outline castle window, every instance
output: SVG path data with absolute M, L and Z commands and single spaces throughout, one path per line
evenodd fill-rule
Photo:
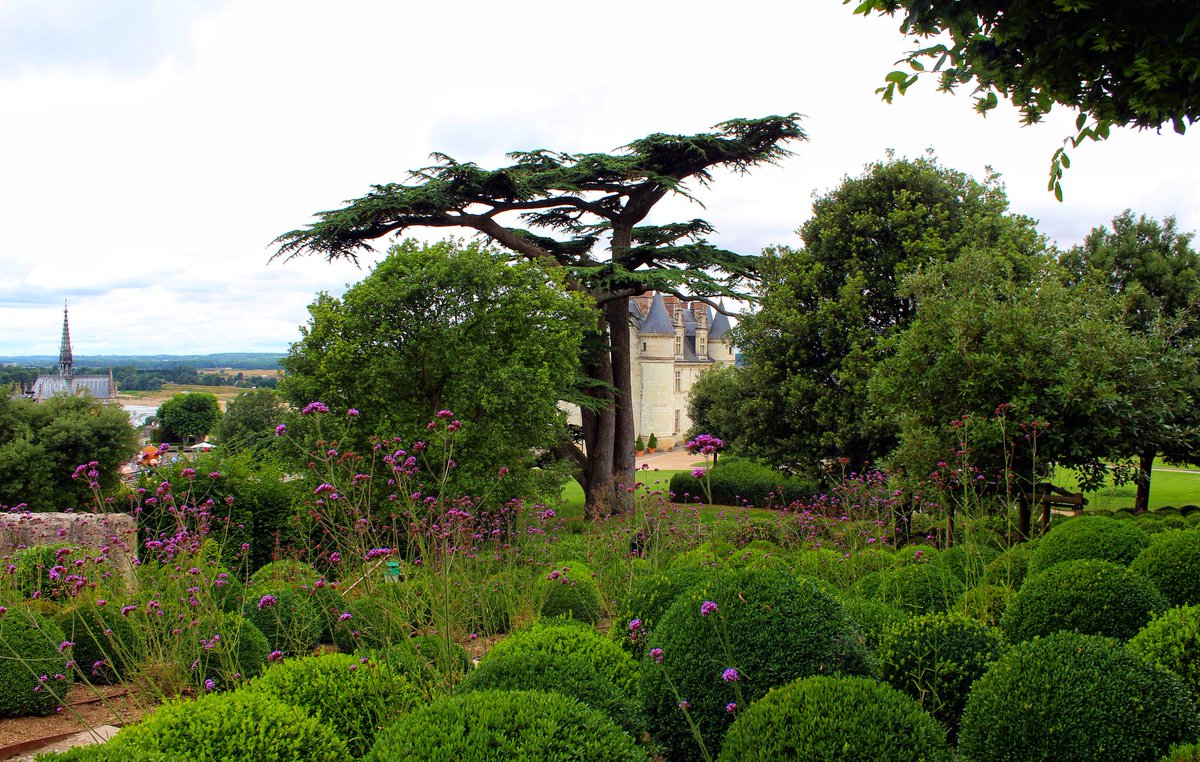
M 697 336 L 697 355 L 703 358 L 707 356 L 707 337 Z
M 642 348 L 643 352 L 647 351 L 647 342 L 643 342 L 643 344 Z
M 682 370 L 674 370 L 674 392 L 682 392 Z
M 677 335 L 675 339 L 675 355 L 680 358 L 683 354 L 683 337 Z
M 681 420 L 681 411 L 677 409 L 674 412 L 674 433 L 678 434 L 680 430 Z

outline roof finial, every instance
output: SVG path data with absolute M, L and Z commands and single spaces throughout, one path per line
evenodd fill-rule
M 69 333 L 67 302 L 64 299 L 64 318 L 59 363 L 59 376 L 65 378 L 73 378 L 73 358 Z

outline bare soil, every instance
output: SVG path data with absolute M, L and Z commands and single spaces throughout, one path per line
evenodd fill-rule
M 0 719 L 0 760 L 23 758 L 13 747 L 38 740 L 87 730 L 105 725 L 125 725 L 136 721 L 151 708 L 150 703 L 140 697 L 132 686 L 90 686 L 76 685 L 71 688 L 62 712 L 42 717 L 25 717 Z

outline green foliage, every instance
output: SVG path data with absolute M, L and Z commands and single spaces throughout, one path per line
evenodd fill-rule
M 410 712 L 380 734 L 373 749 L 365 759 L 380 762 L 405 759 L 458 760 L 465 762 L 505 762 L 516 759 L 541 760 L 548 762 L 606 762 L 610 760 L 648 760 L 646 753 L 610 719 L 601 712 L 558 694 L 533 691 L 478 691 L 442 698 L 425 707 Z
M 238 686 L 261 673 L 267 665 L 271 648 L 266 637 L 260 629 L 241 615 L 222 612 L 208 620 L 201 622 L 195 630 L 195 638 L 186 640 L 190 650 L 186 657 L 193 659 L 196 665 L 192 681 L 195 686 L 203 686 L 206 680 L 212 680 L 215 688 L 222 689 Z
M 959 615 L 931 614 L 910 619 L 897 625 L 886 634 L 878 651 L 880 675 L 884 681 L 914 698 L 927 711 L 946 726 L 952 738 L 956 734 L 971 686 L 1002 653 L 1002 637 L 999 630 Z
M 66 640 L 73 642 L 71 656 L 82 679 L 90 683 L 109 684 L 122 681 L 131 675 L 141 656 L 138 638 L 128 619 L 120 614 L 118 606 L 111 604 L 101 607 L 91 602 L 84 602 L 60 615 L 56 621 L 63 631 Z
M 436 411 L 450 408 L 464 424 L 456 436 L 450 493 L 480 496 L 500 490 L 506 497 L 560 486 L 548 482 L 548 470 L 531 471 L 530 450 L 551 448 L 562 440 L 564 415 L 556 406 L 575 378 L 583 332 L 596 324 L 596 316 L 578 294 L 565 293 L 559 276 L 536 263 L 508 264 L 504 256 L 477 243 L 450 241 L 423 246 L 410 239 L 392 248 L 388 256 L 340 299 L 322 293 L 309 308 L 311 318 L 282 364 L 289 374 L 280 385 L 281 394 L 298 407 L 318 399 L 340 411 L 353 407 L 360 411 L 341 446 L 369 452 L 371 435 L 408 437 L 423 429 Z M 512 469 L 498 484 L 497 473 L 502 467 Z
M 218 422 L 213 432 L 213 439 L 226 451 L 249 453 L 257 457 L 264 457 L 276 443 L 275 427 L 282 421 L 286 407 L 275 389 L 261 388 L 242 393 L 227 403 L 225 412 Z
M 999 555 L 998 551 L 990 547 L 973 543 L 969 544 L 960 543 L 939 553 L 934 563 L 942 566 L 961 580 L 969 587 L 979 583 L 985 575 L 987 565 Z
M 246 690 L 272 696 L 289 705 L 299 707 L 314 717 L 330 725 L 345 742 L 354 758 L 361 758 L 372 747 L 377 732 L 402 714 L 423 703 L 422 695 L 407 678 L 380 659 L 363 659 L 347 654 L 327 654 L 320 656 L 290 659 L 270 667 L 261 677 L 250 684 Z
M 119 466 L 131 458 L 137 444 L 137 438 L 126 414 L 119 406 L 107 404 L 88 396 L 71 397 L 58 396 L 39 403 L 22 399 L 11 399 L 5 394 L 0 396 L 0 506 L 15 507 L 23 505 L 34 511 L 58 511 L 74 508 L 95 508 L 90 478 L 73 479 L 72 474 L 77 466 L 95 461 L 98 474 L 94 480 L 102 491 L 111 491 L 119 482 Z
M 1010 215 L 1002 185 L 992 176 L 982 184 L 931 159 L 889 160 L 871 165 L 861 177 L 848 178 L 813 204 L 813 216 L 802 226 L 803 249 L 769 248 L 761 260 L 760 310 L 744 316 L 732 333 L 745 358 L 747 400 L 738 409 L 742 423 L 735 438 L 740 452 L 808 472 L 816 472 L 819 463 L 848 457 L 851 471 L 887 455 L 895 442 L 895 426 L 865 403 L 869 380 L 877 364 L 889 354 L 886 341 L 912 323 L 917 305 L 898 288 L 906 274 L 951 260 L 970 250 L 987 251 L 991 257 L 1019 263 L 1045 248 L 1030 219 Z
M 219 401 L 214 394 L 188 392 L 175 395 L 161 404 L 157 411 L 156 416 L 164 441 L 183 441 L 203 438 L 215 428 L 221 416 Z
M 1192 744 L 1181 744 L 1171 747 L 1167 754 L 1162 757 L 1160 762 L 1200 762 L 1200 744 Z
M 1012 588 L 1002 585 L 983 584 L 977 587 L 971 588 L 963 592 L 954 608 L 955 611 L 990 626 L 998 626 L 1010 602 L 1013 592 Z
M 255 586 L 267 588 L 274 587 L 290 587 L 295 589 L 312 586 L 319 578 L 320 574 L 311 564 L 291 559 L 286 559 L 269 562 L 253 573 L 252 582 Z
M 727 457 L 720 459 L 716 467 L 708 469 L 703 478 L 698 479 L 688 471 L 676 473 L 671 477 L 670 490 L 679 502 L 709 501 L 706 488 L 711 491 L 712 504 L 740 506 L 748 504 L 758 507 L 785 506 L 795 501 L 808 501 L 819 489 L 815 483 L 789 476 L 775 469 L 744 458 Z
M 958 749 L 960 756 L 973 762 L 1052 760 L 1064 762 L 1155 762 L 1173 743 L 1195 739 L 1200 731 L 1196 710 L 1178 678 L 1125 651 L 1118 642 L 1107 638 L 1069 633 L 1061 633 L 1015 645 L 973 685 L 963 716 Z
M 881 573 L 874 597 L 914 614 L 923 614 L 948 611 L 966 588 L 961 579 L 937 563 L 919 563 L 890 569 Z
M 83 551 L 79 546 L 68 543 L 51 543 L 42 545 L 34 545 L 13 550 L 7 562 L 12 565 L 12 582 L 15 592 L 27 600 L 34 598 L 61 601 L 71 597 L 74 585 L 68 574 L 63 569 L 64 563 L 69 564 Z M 53 569 L 57 580 L 50 573 Z
M 331 612 L 334 618 L 331 626 L 333 642 L 344 652 L 352 652 L 361 648 L 382 648 L 392 644 L 407 641 L 414 631 L 414 625 L 401 604 L 403 593 L 393 594 L 387 590 L 376 590 L 373 594 L 343 600 L 340 612 Z M 352 617 L 341 622 L 340 615 L 348 612 Z
M 469 672 L 458 688 L 459 693 L 486 690 L 528 690 L 554 692 L 576 699 L 581 703 L 603 712 L 628 732 L 637 736 L 646 728 L 637 698 L 621 690 L 608 678 L 594 670 L 590 660 L 572 653 L 550 653 L 539 651 L 523 651 L 485 657 L 476 668 Z
M 465 649 L 454 641 L 440 635 L 419 635 L 409 640 L 407 644 L 413 651 L 416 656 L 425 661 L 436 674 L 444 676 L 457 676 L 466 673 L 471 667 L 470 658 Z
M 570 654 L 587 661 L 592 671 L 612 682 L 624 693 L 629 693 L 637 683 L 638 665 L 620 646 L 606 638 L 590 626 L 575 620 L 564 619 L 540 619 L 517 631 L 494 645 L 487 658 L 498 658 L 512 654 L 543 653 L 554 655 Z
M 873 668 L 871 657 L 837 601 L 809 580 L 798 580 L 786 572 L 771 570 L 729 570 L 679 596 L 655 629 L 641 669 L 640 696 L 656 740 L 664 745 L 671 759 L 693 758 L 696 748 L 687 718 L 695 724 L 709 750 L 717 749 L 732 719 L 725 706 L 732 701 L 744 706 L 766 694 L 768 690 L 804 676 L 819 674 L 869 674 Z M 742 678 L 728 683 L 722 676 L 727 668 L 735 668 Z M 718 610 L 703 616 L 702 603 L 715 602 Z M 680 700 L 691 704 L 687 717 L 677 708 Z M 656 663 L 653 648 L 662 648 L 662 664 Z
M 649 437 L 647 441 L 647 448 L 652 450 L 657 449 L 658 445 L 658 441 L 656 435 L 652 432 Z
M 110 753 L 124 759 L 143 759 L 143 755 L 165 755 L 171 758 L 213 762 L 232 759 L 313 760 L 341 761 L 350 759 L 346 744 L 329 725 L 305 713 L 304 709 L 290 705 L 264 693 L 240 690 L 203 696 L 199 699 L 167 702 L 139 723 L 124 728 L 106 744 Z
M 1040 539 L 1029 561 L 1028 574 L 1033 575 L 1061 562 L 1082 559 L 1098 559 L 1126 566 L 1133 562 L 1151 540 L 1146 533 L 1137 526 L 1100 516 L 1084 516 L 1054 527 L 1050 533 Z
M 248 588 L 242 614 L 265 635 L 272 650 L 279 650 L 288 655 L 307 655 L 318 642 L 324 626 L 323 618 L 312 598 L 303 592 L 282 585 L 255 587 Z
M 1200 606 L 1191 605 L 1172 608 L 1153 620 L 1128 642 L 1127 648 L 1144 659 L 1177 675 L 1183 682 L 1195 702 L 1200 706 Z
M 69 651 L 60 648 L 66 639 L 60 627 L 49 619 L 29 609 L 13 608 L 0 615 L 0 716 L 9 717 L 50 714 L 66 702 L 66 694 L 73 683 L 74 671 L 68 665 Z
M 1167 608 L 1167 601 L 1146 578 L 1116 564 L 1095 560 L 1078 560 L 1059 563 L 1027 579 L 1022 588 L 1014 594 L 1002 619 L 1002 627 L 1011 643 L 1063 631 L 1107 636 L 1122 640 L 1129 640 L 1154 616 Z
M 982 583 L 988 585 L 999 585 L 1014 589 L 1019 588 L 1025 579 L 1035 544 L 1026 541 L 1010 547 L 988 563 L 985 568 Z
M 630 594 L 621 603 L 612 630 L 613 637 L 637 660 L 641 660 L 646 651 L 648 641 L 661 618 L 680 594 L 708 579 L 712 575 L 712 570 L 693 565 L 684 565 L 639 579 Z M 637 627 L 629 626 L 635 619 L 641 624 Z
M 693 425 L 686 435 L 689 440 L 700 434 L 706 433 L 724 440 L 727 450 L 737 451 L 736 435 L 740 432 L 740 406 L 746 395 L 741 388 L 745 375 L 739 366 L 724 364 L 711 367 L 700 375 L 692 385 L 687 398 L 687 413 Z
M 719 758 L 722 762 L 800 760 L 903 762 L 950 762 L 952 755 L 941 727 L 911 699 L 896 690 L 868 678 L 815 676 L 797 680 L 769 693 L 743 710 L 728 732 Z
M 999 104 L 1001 95 L 1019 109 L 1024 124 L 1038 123 L 1056 104 L 1080 112 L 1075 124 L 1079 134 L 1067 138 L 1075 147 L 1085 140 L 1106 140 L 1112 126 L 1132 126 L 1142 129 L 1169 126 L 1180 134 L 1200 117 L 1200 91 L 1195 73 L 1200 65 L 1200 14 L 1193 4 L 1162 0 L 1143 3 L 1136 18 L 1127 18 L 1120 1 L 1078 2 L 1035 0 L 1016 5 L 950 0 L 863 0 L 854 7 L 857 14 L 902 12 L 902 33 L 931 40 L 932 44 L 919 43 L 902 58 L 909 68 L 891 72 L 878 92 L 889 102 L 898 91 L 902 95 L 924 72 L 936 77 L 943 91 L 974 82 L 976 111 L 985 115 Z M 1052 161 L 1050 188 L 1062 200 L 1060 177 L 1071 162 L 1061 148 Z
M 567 616 L 589 624 L 596 624 L 600 614 L 600 593 L 591 569 L 586 565 L 577 561 L 569 561 L 556 566 L 544 575 L 538 584 L 538 596 L 543 602 L 540 609 L 541 616 L 548 618 Z
M 1200 530 L 1185 531 L 1165 533 L 1155 536 L 1148 546 L 1143 549 L 1130 565 L 1130 569 L 1151 581 L 1172 605 L 1200 604 Z
M 886 632 L 907 620 L 909 616 L 905 611 L 896 606 L 876 600 L 847 594 L 839 599 L 846 616 L 857 632 L 866 646 L 874 652 L 880 647 Z

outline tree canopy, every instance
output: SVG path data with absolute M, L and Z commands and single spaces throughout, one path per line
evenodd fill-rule
M 36 511 L 57 511 L 73 508 L 93 508 L 91 489 L 92 480 L 104 491 L 113 488 L 118 482 L 120 465 L 133 457 L 137 439 L 127 414 L 120 406 L 103 403 L 89 396 L 56 396 L 39 403 L 0 395 L 0 506 L 14 507 L 21 503 Z M 97 477 L 71 478 L 76 467 L 96 461 Z
M 895 92 L 903 93 L 923 72 L 937 73 L 943 91 L 973 81 L 976 85 L 976 109 L 985 114 L 997 106 L 1001 95 L 1020 109 L 1024 123 L 1037 123 L 1057 104 L 1079 111 L 1074 142 L 1106 138 L 1113 125 L 1155 129 L 1169 125 L 1180 134 L 1200 116 L 1200 5 L 1190 0 L 1150 0 L 1132 4 L 1121 0 L 1028 0 L 1018 3 L 994 0 L 858 0 L 854 13 L 902 14 L 901 33 L 933 41 L 903 56 L 910 69 L 891 72 L 880 91 L 889 102 Z M 1069 161 L 1061 148 L 1052 162 L 1051 187 L 1061 197 L 1060 178 Z
M 175 395 L 162 403 L 158 409 L 156 415 L 163 441 L 183 441 L 202 438 L 215 428 L 221 416 L 221 411 L 217 396 L 207 393 L 185 393 Z
M 766 252 L 761 263 L 760 310 L 744 317 L 733 333 L 746 363 L 748 401 L 741 416 L 743 432 L 734 438 L 748 453 L 777 464 L 805 471 L 817 470 L 821 461 L 846 457 L 855 469 L 886 454 L 895 443 L 895 427 L 866 406 L 867 385 L 874 367 L 887 353 L 886 341 L 908 325 L 916 312 L 916 301 L 898 290 L 905 275 L 953 259 L 975 248 L 1027 270 L 1045 244 L 1029 219 L 1009 214 L 1003 188 L 993 177 L 982 183 L 929 159 L 909 160 L 891 159 L 871 165 L 862 176 L 849 179 L 814 203 L 812 218 L 799 230 L 804 248 L 777 247 Z
M 264 454 L 272 447 L 275 440 L 275 428 L 281 421 L 287 408 L 280 396 L 274 389 L 264 388 L 245 392 L 228 402 L 226 409 L 213 431 L 213 439 L 227 450 Z
M 1094 227 L 1083 243 L 1064 254 L 1061 260 L 1076 282 L 1100 287 L 1123 299 L 1123 322 L 1128 329 L 1154 338 L 1163 345 L 1162 374 L 1179 373 L 1178 363 L 1193 356 L 1196 339 L 1200 337 L 1200 258 L 1191 247 L 1192 235 L 1179 233 L 1171 216 L 1161 222 L 1127 210 L 1112 220 L 1111 228 Z M 1184 373 L 1174 380 L 1178 394 L 1185 394 L 1185 403 L 1169 406 L 1159 418 L 1149 420 L 1146 426 L 1128 433 L 1136 448 L 1139 464 L 1135 510 L 1144 511 L 1148 506 L 1153 461 L 1160 452 L 1174 463 L 1200 463 L 1200 412 L 1192 402 L 1200 396 L 1200 380 L 1195 373 Z
M 755 278 L 756 259 L 718 248 L 705 240 L 713 226 L 701 219 L 658 225 L 642 225 L 655 205 L 672 193 L 692 198 L 693 184 L 704 188 L 715 179 L 717 169 L 740 173 L 787 156 L 786 143 L 805 138 L 797 114 L 734 120 L 717 125 L 714 132 L 685 135 L 655 133 L 633 141 L 614 152 L 571 154 L 541 149 L 511 153 L 509 166 L 490 170 L 437 153 L 432 166 L 411 172 L 409 184 L 374 185 L 371 193 L 337 210 L 322 212 L 311 225 L 279 236 L 276 257 L 289 258 L 308 254 L 356 260 L 372 240 L 422 227 L 466 227 L 485 235 L 511 252 L 514 258 L 538 261 L 563 270 L 568 287 L 588 295 L 602 311 L 598 326 L 599 341 L 584 354 L 583 442 L 566 450 L 577 464 L 589 517 L 627 510 L 632 504 L 632 492 L 624 487 L 634 484 L 634 436 L 630 370 L 629 297 L 650 290 L 709 301 L 716 308 L 715 297 L 744 297 L 747 280 Z
M 279 389 L 297 407 L 318 400 L 340 413 L 355 409 L 351 436 L 360 451 L 369 451 L 369 436 L 401 437 L 407 446 L 418 440 L 437 411 L 448 408 L 464 424 L 456 436 L 454 485 L 461 493 L 478 496 L 495 485 L 500 468 L 511 469 L 504 482 L 507 491 L 537 488 L 536 451 L 552 449 L 566 438 L 565 416 L 556 403 L 571 394 L 579 366 L 579 349 L 585 332 L 594 328 L 597 314 L 586 296 L 565 292 L 558 273 L 536 262 L 510 264 L 503 255 L 476 242 L 446 241 L 426 246 L 407 239 L 339 299 L 323 292 L 309 308 L 311 319 L 281 365 L 288 371 Z

